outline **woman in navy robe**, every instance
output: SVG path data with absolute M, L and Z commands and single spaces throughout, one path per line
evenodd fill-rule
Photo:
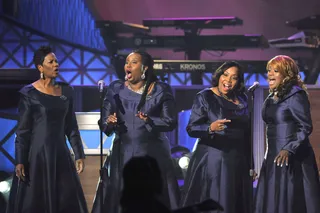
M 15 144 L 16 175 L 14 177 L 11 189 L 7 213 L 68 213 L 72 212 L 83 213 L 88 212 L 85 198 L 78 175 L 84 168 L 84 160 L 85 156 L 74 110 L 73 109 L 73 88 L 65 83 L 57 82 L 55 80 L 59 73 L 59 65 L 56 57 L 50 47 L 44 46 L 36 50 L 33 59 L 36 68 L 40 73 L 40 79 L 33 83 L 24 87 L 20 90 L 19 119 L 16 135 Z M 70 151 L 66 143 L 66 136 L 71 145 L 75 155 L 75 163 L 71 156 Z
M 171 156 L 169 142 L 166 133 L 176 128 L 177 122 L 175 103 L 171 89 L 168 84 L 158 81 L 153 71 L 153 59 L 148 53 L 141 51 L 135 51 L 128 55 L 124 68 L 126 81 L 118 80 L 111 83 L 107 90 L 102 115 L 103 121 L 99 123 L 101 128 L 107 136 L 115 134 L 111 155 L 105 162 L 103 180 L 104 184 L 102 188 L 104 196 L 103 201 L 103 208 L 105 212 L 116 213 L 120 211 L 119 204 L 122 186 L 122 179 L 121 175 L 124 164 L 134 156 L 141 156 L 148 155 L 156 159 L 160 167 L 163 183 L 163 189 L 159 201 L 166 205 L 170 209 L 174 209 L 178 207 L 179 197 L 179 193 L 178 183 L 174 173 L 173 163 Z M 100 188 L 98 188 L 92 212 L 96 213 L 100 212 Z
M 306 88 L 299 75 L 299 70 L 294 60 L 287 56 L 280 55 L 273 58 L 267 63 L 268 78 L 270 94 L 265 101 L 262 111 L 262 117 L 266 124 L 267 148 L 264 161 L 260 172 L 256 194 L 255 207 L 255 213 L 320 213 L 320 187 L 317 167 L 314 153 L 309 140 L 309 136 L 312 131 L 312 121 L 310 113 L 310 105 Z
M 250 204 L 250 187 L 252 187 L 252 180 L 250 176 L 251 155 L 250 148 L 250 121 L 248 111 L 247 97 L 244 93 L 244 76 L 241 68 L 239 64 L 235 62 L 226 62 L 219 67 L 213 75 L 213 87 L 200 91 L 196 96 L 192 108 L 191 116 L 187 127 L 187 131 L 190 137 L 198 138 L 198 144 L 189 164 L 182 196 L 182 207 L 198 203 L 210 198 L 220 203 L 224 209 L 224 213 L 245 213 L 249 212 Z

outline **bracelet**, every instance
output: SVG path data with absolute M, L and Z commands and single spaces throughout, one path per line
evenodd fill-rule
M 210 126 L 209 124 L 208 130 L 209 134 L 213 134 L 215 132 L 211 130 Z

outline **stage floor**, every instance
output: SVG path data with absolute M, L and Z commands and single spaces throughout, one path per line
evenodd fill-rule
M 88 209 L 90 213 L 93 205 L 93 201 L 96 191 L 99 178 L 100 162 L 100 157 L 98 156 L 86 156 L 84 172 L 80 174 L 80 178 L 83 189 L 87 203 Z

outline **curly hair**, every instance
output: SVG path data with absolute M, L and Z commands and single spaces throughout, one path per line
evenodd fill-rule
M 42 46 L 34 52 L 33 61 L 34 64 L 36 69 L 39 71 L 38 69 L 38 65 L 42 65 L 45 57 L 50 53 L 52 52 L 52 50 L 50 46 Z
M 298 66 L 294 60 L 288 56 L 284 55 L 278 55 L 268 61 L 267 66 L 267 71 L 271 69 L 271 67 L 274 69 L 279 71 L 280 73 L 284 78 L 280 85 L 275 89 L 279 98 L 283 98 L 286 94 L 288 94 L 293 86 L 298 86 L 302 88 L 303 90 L 307 91 L 307 89 L 303 81 L 302 80 L 300 75 Z M 271 90 L 269 92 L 271 93 L 276 92 Z
M 214 87 L 218 86 L 221 75 L 228 69 L 232 67 L 236 67 L 238 70 L 238 80 L 237 84 L 234 89 L 236 93 L 243 93 L 245 90 L 244 75 L 243 70 L 240 64 L 234 61 L 228 61 L 230 62 L 225 62 L 219 67 L 217 69 L 212 75 L 212 86 Z

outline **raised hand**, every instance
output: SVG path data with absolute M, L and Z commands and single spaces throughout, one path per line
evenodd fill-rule
M 220 131 L 224 130 L 226 126 L 225 127 L 225 123 L 228 123 L 232 121 L 230 120 L 224 119 L 220 119 L 216 121 L 211 123 L 210 126 L 210 131 L 214 132 L 215 131 Z

